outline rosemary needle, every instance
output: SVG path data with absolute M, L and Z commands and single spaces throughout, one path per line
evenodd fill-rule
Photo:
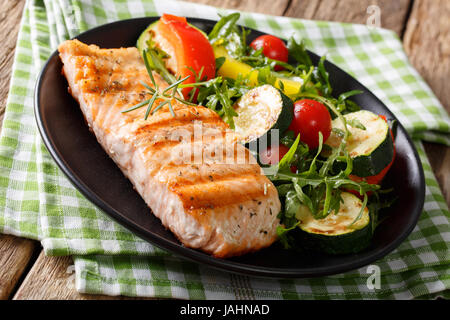
M 177 97 L 174 97 L 174 99 L 187 105 L 194 106 L 198 106 L 197 104 L 184 100 L 181 99 Z
M 148 104 L 147 110 L 146 111 L 144 119 L 147 120 L 149 114 L 156 99 L 157 99 L 158 95 L 155 93 L 150 100 Z
M 135 105 L 128 109 L 122 111 L 121 113 L 125 113 L 130 112 L 139 108 L 140 108 L 146 104 L 150 102 L 150 99 L 143 101 Z
M 170 99 L 168 102 L 169 109 L 173 117 L 175 117 L 175 115 Z
M 189 75 L 185 77 L 185 78 L 177 80 L 177 81 L 171 84 L 171 85 L 164 89 L 163 94 L 164 94 L 168 91 L 173 88 L 175 88 L 173 91 L 172 95 L 174 95 L 176 93 L 176 89 L 178 89 L 176 87 L 181 83 L 186 80 L 191 76 Z
M 149 63 L 147 55 L 147 50 L 144 50 L 143 55 L 144 63 L 147 71 L 151 80 L 151 81 L 155 88 L 156 90 L 157 86 L 155 80 L 152 73 L 152 70 Z
M 168 103 L 169 103 L 169 100 L 165 100 L 167 101 L 164 101 L 157 106 L 157 107 L 153 109 L 151 113 L 152 115 L 161 108 Z
M 153 87 L 142 81 L 139 82 L 148 90 L 148 94 L 152 95 L 152 97 L 133 106 L 121 112 L 124 113 L 129 112 L 140 108 L 147 104 L 147 107 L 144 118 L 146 120 L 150 114 L 153 115 L 158 110 L 167 104 L 170 112 L 174 118 L 175 117 L 175 113 L 173 109 L 172 100 L 174 99 L 182 103 L 193 106 L 197 106 L 194 103 L 184 100 L 180 88 L 179 88 L 182 83 L 190 77 L 190 75 L 183 78 L 171 76 L 169 80 L 172 83 L 161 92 L 153 75 L 152 63 L 150 65 L 149 56 L 152 60 L 153 65 L 155 65 L 154 56 L 151 51 L 144 50 L 143 54 L 143 58 L 145 66 Z M 157 99 L 164 100 L 154 108 L 153 107 Z M 167 70 L 162 70 L 163 73 L 167 73 Z M 177 92 L 181 98 L 176 96 Z
M 149 86 L 147 85 L 149 84 L 147 84 L 141 80 L 140 83 L 151 92 L 154 93 L 157 91 L 153 88 Z

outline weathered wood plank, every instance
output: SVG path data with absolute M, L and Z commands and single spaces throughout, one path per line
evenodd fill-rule
M 404 37 L 404 47 L 412 63 L 421 74 L 433 90 L 436 95 L 450 113 L 450 92 L 448 83 L 448 79 L 450 75 L 450 1 L 446 0 L 415 0 L 410 18 L 408 22 Z
M 210 5 L 223 8 L 240 10 L 274 15 L 283 15 L 288 5 L 289 0 L 266 0 L 262 1 L 248 0 L 186 0 L 192 2 Z
M 450 1 L 446 0 L 415 0 L 407 25 L 404 36 L 404 48 L 408 55 L 411 62 L 427 82 L 448 112 L 450 112 L 450 92 L 448 84 L 448 79 L 450 75 Z M 425 144 L 426 149 L 431 165 L 440 185 L 447 202 L 450 207 L 450 148 L 434 144 Z
M 135 299 L 133 298 L 120 296 L 116 297 L 101 295 L 79 294 L 75 288 L 75 277 L 72 258 L 68 256 L 60 257 L 47 257 L 42 251 L 36 262 L 17 291 L 13 298 L 15 300 L 104 300 L 112 300 Z
M 39 246 L 38 242 L 7 235 L 0 235 L 0 267 L 1 265 L 0 274 L 0 300 L 8 299 L 18 284 L 18 282 L 27 266 L 29 264 L 35 250 L 39 250 Z
M 0 129 L 5 108 L 7 96 L 8 94 L 11 71 L 15 49 L 16 41 L 23 9 L 25 2 L 24 0 L 15 0 L 11 1 L 0 1 L 0 37 L 1 41 L 0 52 Z
M 410 4 L 410 0 L 400 0 L 396 1 L 384 0 L 292 0 L 289 5 L 285 14 L 286 16 L 309 19 L 344 22 L 365 24 L 370 16 L 366 9 L 371 5 L 377 5 L 380 9 L 380 17 L 381 27 L 393 30 L 400 35 L 403 29 L 408 10 Z
M 8 93 L 16 41 L 23 9 L 25 2 L 24 0 L 18 1 L 0 1 L 0 37 L 1 41 L 0 52 L 0 129 L 1 127 Z M 28 240 L 6 235 L 0 235 L 0 299 L 8 299 L 16 286 L 32 257 L 35 250 L 38 250 L 39 246 L 36 241 Z

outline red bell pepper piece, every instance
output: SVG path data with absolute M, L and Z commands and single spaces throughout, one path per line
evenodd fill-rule
M 165 14 L 160 18 L 158 28 L 162 35 L 170 43 L 174 50 L 177 63 L 177 68 L 176 75 L 183 78 L 189 75 L 191 77 L 184 81 L 183 84 L 191 83 L 195 82 L 195 75 L 188 67 L 192 68 L 198 75 L 203 67 L 202 80 L 206 77 L 207 81 L 215 77 L 215 58 L 213 50 L 207 38 L 197 29 L 188 24 L 185 17 L 181 17 Z M 182 92 L 186 100 L 188 93 L 193 89 L 192 88 L 183 88 Z

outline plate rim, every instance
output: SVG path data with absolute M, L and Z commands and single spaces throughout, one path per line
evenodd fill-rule
M 86 186 L 83 182 L 64 160 L 63 156 L 58 151 L 47 131 L 41 113 L 40 98 L 44 77 L 50 65 L 58 54 L 56 49 L 50 56 L 40 71 L 35 85 L 33 101 L 35 118 L 39 132 L 43 142 L 54 161 L 76 189 L 92 203 L 117 222 L 146 241 L 181 258 L 206 265 L 215 269 L 242 275 L 253 276 L 265 278 L 295 278 L 318 277 L 341 273 L 358 269 L 382 258 L 390 253 L 402 243 L 410 234 L 417 224 L 423 208 L 425 197 L 425 180 L 423 168 L 417 150 L 408 133 L 401 123 L 385 104 L 370 90 L 347 72 L 328 60 L 326 62 L 346 74 L 367 91 L 389 113 L 397 120 L 399 129 L 404 133 L 408 144 L 412 148 L 414 161 L 418 168 L 419 178 L 418 186 L 420 193 L 419 206 L 412 210 L 413 219 L 409 226 L 403 230 L 401 234 L 387 245 L 371 254 L 351 263 L 351 267 L 347 263 L 330 266 L 312 267 L 299 269 L 293 268 L 276 269 L 272 267 L 250 266 L 244 263 L 213 257 L 209 254 L 174 243 L 153 233 L 148 232 L 107 204 Z M 97 32 L 117 24 L 126 24 L 137 20 L 148 21 L 156 20 L 160 16 L 152 16 L 120 20 L 98 26 L 81 33 L 71 39 L 77 39 L 91 33 Z M 196 21 L 202 23 L 214 24 L 217 20 L 192 17 L 185 17 L 190 21 Z M 253 28 L 246 28 L 253 31 L 263 32 Z M 309 54 L 318 55 L 311 51 L 307 50 Z

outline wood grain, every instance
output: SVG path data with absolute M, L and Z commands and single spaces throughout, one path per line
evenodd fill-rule
M 101 295 L 82 294 L 77 292 L 75 286 L 75 277 L 72 258 L 68 256 L 60 257 L 46 257 L 43 251 L 38 258 L 14 296 L 13 300 L 103 300 L 114 300 L 135 299 L 135 298 L 119 296 L 115 297 L 111 296 Z
M 410 18 L 408 22 L 404 37 L 404 47 L 411 61 L 433 90 L 446 109 L 450 112 L 450 92 L 449 88 L 450 66 L 450 1 L 446 0 L 415 0 Z
M 366 9 L 371 5 L 377 5 L 380 9 L 380 17 L 381 27 L 393 30 L 401 35 L 407 16 L 410 0 L 399 0 L 395 1 L 387 0 L 292 0 L 289 5 L 285 13 L 286 16 L 300 18 L 319 20 L 344 22 L 365 24 L 370 16 Z
M 38 250 L 39 246 L 38 242 L 30 240 L 7 235 L 0 235 L 0 267 L 1 265 L 0 274 L 0 300 L 8 299 L 12 293 L 32 257 L 35 250 Z
M 266 0 L 262 1 L 248 0 L 223 0 L 219 1 L 215 0 L 186 0 L 192 2 L 210 5 L 212 6 L 238 10 L 254 12 L 282 16 L 287 8 L 289 0 Z
M 16 1 L 3 1 L 0 1 L 0 37 L 1 41 L 0 50 L 0 129 L 1 127 L 8 93 L 15 48 L 18 31 L 23 9 L 25 2 L 24 0 Z M 0 235 L 0 299 L 8 299 L 12 293 L 26 268 L 33 256 L 34 251 L 39 249 L 38 242 L 6 235 Z
M 8 1 L 2 0 L 0 3 L 0 37 L 1 41 L 0 50 L 0 129 L 4 113 L 9 86 L 10 79 L 18 31 L 21 17 L 25 1 L 23 0 L 17 0 Z
M 450 1 L 446 0 L 415 0 L 410 17 L 407 24 L 404 36 L 404 48 L 411 62 L 427 82 L 448 112 L 450 112 L 450 92 L 448 83 L 450 75 Z M 444 146 L 433 144 L 425 144 L 427 154 L 436 177 L 440 185 L 447 202 L 450 207 L 450 148 Z

